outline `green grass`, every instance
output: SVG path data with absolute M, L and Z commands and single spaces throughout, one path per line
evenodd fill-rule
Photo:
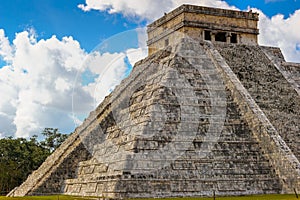
M 295 197 L 295 195 L 254 195 L 252 196 L 229 197 L 216 197 L 216 200 L 300 200 Z M 37 196 L 17 197 L 1 197 L 0 195 L 0 200 L 19 200 L 17 199 L 24 200 L 89 200 L 93 199 L 95 200 L 98 198 L 90 198 L 76 197 L 61 195 L 55 195 L 51 196 Z M 195 198 L 188 197 L 184 198 L 175 198 L 155 199 L 151 198 L 137 199 L 131 199 L 134 200 L 211 200 L 214 198 Z
M 50 196 L 34 196 L 18 197 L 8 197 L 0 196 L 0 200 L 85 200 L 98 199 L 96 198 L 90 198 L 76 197 L 64 195 L 54 195 Z
M 271 195 L 257 195 L 249 196 L 225 197 L 216 197 L 216 200 L 300 200 L 300 199 L 297 199 L 295 195 L 285 195 L 273 194 Z M 214 199 L 212 197 L 208 198 L 198 198 L 187 197 L 183 198 L 168 198 L 163 200 L 210 200 Z M 133 199 L 136 200 L 161 200 L 159 199 L 154 199 L 148 198 L 150 199 Z

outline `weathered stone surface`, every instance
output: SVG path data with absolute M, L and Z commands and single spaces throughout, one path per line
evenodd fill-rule
M 187 35 L 191 38 L 198 40 L 199 39 L 214 41 L 221 41 L 229 43 L 236 43 L 252 45 L 257 45 L 257 36 L 259 32 L 257 28 L 258 17 L 258 13 L 253 13 L 252 11 L 246 12 L 213 8 L 191 5 L 183 5 L 150 24 L 149 23 L 147 31 L 148 33 L 148 40 L 147 42 L 149 49 L 148 48 L 149 55 L 159 50 L 164 48 L 170 44 L 174 44 L 179 42 L 181 38 Z
M 288 68 L 291 70 L 295 69 L 296 73 L 299 69 L 287 66 L 292 66 L 292 64 L 283 63 L 281 69 L 280 69 L 273 64 L 279 61 L 268 59 L 261 47 L 257 46 L 256 47 L 242 46 L 226 46 L 222 45 L 218 49 L 221 54 L 247 90 L 251 96 L 263 111 L 283 139 L 298 159 L 300 159 L 300 128 L 299 124 L 300 120 L 300 96 L 296 89 L 300 87 L 298 83 L 296 87 L 296 82 L 292 82 L 298 74 L 286 70 Z M 283 56 L 276 56 L 280 59 Z
M 300 146 L 299 123 L 300 125 L 299 65 L 285 62 L 279 49 L 253 45 L 229 44 L 197 40 L 193 37 L 177 38 L 178 43 L 173 43 L 163 50 L 152 52 L 150 56 L 138 62 L 131 73 L 90 115 L 75 131 L 60 148 L 51 155 L 40 168 L 36 171 L 18 188 L 10 193 L 11 196 L 19 196 L 44 193 L 62 193 L 71 195 L 96 196 L 115 198 L 190 196 L 211 196 L 214 192 L 218 195 L 238 195 L 272 193 L 289 193 L 300 189 Z M 257 17 L 242 12 L 240 17 Z

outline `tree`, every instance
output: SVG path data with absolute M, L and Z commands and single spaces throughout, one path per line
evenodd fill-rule
M 36 135 L 35 135 L 28 140 L 23 138 L 15 138 L 17 139 L 11 137 L 0 139 L 0 195 L 6 194 L 10 191 L 15 187 L 19 185 L 26 180 L 27 176 L 39 167 L 50 154 L 57 148 L 58 148 L 67 137 L 67 135 L 59 132 L 58 129 L 50 128 L 45 128 L 42 133 L 45 136 L 44 140 L 39 142 Z
M 33 170 L 37 169 L 50 153 L 50 151 L 39 144 L 36 139 L 38 137 L 34 136 L 28 140 L 21 138 L 14 139 L 12 137 L 0 139 L 0 190 L 1 194 L 5 194 L 15 187 L 21 184 Z
M 67 134 L 63 134 L 59 132 L 57 128 L 45 128 L 42 133 L 43 136 L 45 136 L 45 139 L 41 143 L 42 146 L 47 149 L 51 152 L 52 152 L 56 149 L 65 141 L 68 136 Z

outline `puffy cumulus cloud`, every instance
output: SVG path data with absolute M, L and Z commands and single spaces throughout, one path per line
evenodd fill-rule
M 147 19 L 151 19 L 154 17 L 159 17 L 163 11 L 172 9 L 172 2 L 168 0 L 161 1 L 159 0 L 137 0 L 139 1 L 133 0 L 119 0 L 121 1 L 107 0 L 100 1 L 94 0 L 86 0 L 86 5 L 80 4 L 78 7 L 85 11 L 88 11 L 94 9 L 94 10 L 107 11 L 110 13 L 123 13 L 125 17 L 126 16 L 134 17 L 138 17 L 142 16 Z
M 100 103 L 100 102 L 124 77 L 127 74 L 130 67 L 127 61 L 134 62 L 146 54 L 138 53 L 141 49 L 127 51 L 118 53 L 100 53 L 96 51 L 89 54 L 83 50 L 78 42 L 71 37 L 65 37 L 60 40 L 53 36 L 48 39 L 37 40 L 33 31 L 25 31 L 17 34 L 11 45 L 3 30 L 0 29 L 0 54 L 1 58 L 7 65 L 0 69 L 0 88 L 1 92 L 0 105 L 0 118 L 1 124 L 0 129 L 1 137 L 15 134 L 16 137 L 29 137 L 40 132 L 46 127 L 54 127 L 59 129 L 64 132 L 71 132 L 75 127 L 73 126 L 80 124 L 83 118 Z
M 110 38 L 100 45 L 92 52 L 88 55 L 83 64 L 83 68 L 84 70 L 82 78 L 85 79 L 94 75 L 92 82 L 87 82 L 83 88 L 90 93 L 94 98 L 94 106 L 97 106 L 104 98 L 107 95 L 113 90 L 115 86 L 119 84 L 121 80 L 127 76 L 136 62 L 147 56 L 148 52 L 147 48 L 146 41 L 147 36 L 145 28 L 140 28 L 133 30 L 124 32 Z M 121 38 L 128 37 L 133 37 L 135 34 L 138 44 L 138 48 L 133 48 L 121 50 L 117 50 L 116 45 Z M 103 49 L 109 50 L 114 49 L 111 54 L 107 52 L 103 53 Z M 132 31 L 133 32 L 137 33 L 132 35 Z
M 58 77 L 54 83 L 55 85 L 55 89 L 58 91 L 62 92 L 70 90 L 71 86 L 72 87 L 71 83 L 67 82 L 69 81 L 61 77 L 59 77 L 59 79 Z
M 83 65 L 85 69 L 97 75 L 92 82 L 88 83 L 84 88 L 94 97 L 94 106 L 97 106 L 99 102 L 101 102 L 104 98 L 107 95 L 119 84 L 121 80 L 127 76 L 131 70 L 131 67 L 138 61 L 147 56 L 147 49 L 140 47 L 141 48 L 134 49 L 134 48 L 126 50 L 125 52 L 115 53 L 104 53 L 102 54 L 97 51 L 95 51 L 88 56 Z
M 98 51 L 93 51 L 86 59 L 83 64 L 83 67 L 84 69 L 89 68 L 90 71 L 95 74 L 100 74 L 104 73 L 111 64 L 112 63 L 114 63 L 114 61 L 120 59 L 120 56 L 123 57 L 123 54 L 117 53 L 107 53 L 107 52 L 102 54 Z M 101 66 L 105 66 L 106 67 L 101 67 Z
M 12 58 L 12 49 L 9 43 L 9 41 L 7 37 L 5 37 L 5 34 L 3 29 L 0 29 L 0 56 L 2 56 L 5 61 L 13 59 Z
M 127 57 L 129 62 L 133 67 L 135 63 L 143 58 L 145 58 L 147 56 L 148 52 L 149 51 L 145 48 L 141 47 L 137 49 L 128 49 L 126 52 Z
M 252 9 L 260 13 L 259 30 L 260 28 L 259 42 L 261 45 L 274 46 L 280 47 L 287 61 L 296 62 L 300 62 L 300 51 L 299 47 L 300 41 L 300 10 L 296 10 L 292 15 L 285 19 L 283 15 L 279 14 L 270 18 L 265 15 L 262 11 L 256 9 Z
M 88 93 L 92 98 L 92 108 L 88 111 L 90 111 L 94 108 L 103 100 L 105 96 L 109 94 L 115 86 L 119 84 L 124 77 L 125 72 L 127 68 L 124 59 L 127 56 L 123 53 L 101 53 L 98 51 L 92 51 L 86 58 L 82 65 L 82 72 L 78 76 L 78 82 L 84 82 L 82 89 Z M 82 88 L 75 88 L 74 91 L 74 97 L 73 108 L 77 113 L 79 117 L 75 120 L 77 125 L 81 123 L 81 117 L 87 109 L 82 106 L 83 101 L 81 95 L 76 95 L 81 92 L 76 90 L 80 89 Z
M 207 6 L 211 6 L 225 8 L 230 8 L 226 2 L 219 0 L 160 0 L 117 0 L 119 1 L 111 0 L 86 0 L 85 5 L 83 4 L 78 5 L 78 7 L 85 11 L 96 10 L 102 11 L 106 11 L 109 13 L 122 13 L 126 17 L 136 17 L 142 19 L 151 20 L 156 19 L 162 16 L 164 12 L 168 12 L 177 7 L 183 4 L 193 4 Z
M 89 85 L 92 90 L 91 93 L 93 93 L 95 104 L 95 106 L 104 99 L 104 95 L 101 94 L 103 94 L 107 95 L 108 93 L 112 91 L 114 87 L 120 83 L 120 77 L 124 78 L 127 68 L 127 66 L 124 60 L 126 58 L 126 54 L 122 53 L 121 53 L 114 55 L 114 57 L 106 66 L 103 70 L 103 71 L 95 80 L 95 82 Z
M 0 69 L 0 87 L 1 91 L 0 106 L 0 114 L 1 122 L 0 130 L 2 136 L 15 134 L 16 137 L 28 137 L 33 134 L 39 133 L 44 127 L 57 127 L 54 122 L 52 124 L 50 118 L 61 122 L 62 127 L 58 127 L 63 131 L 69 131 L 71 130 L 69 125 L 74 122 L 70 116 L 71 108 L 72 87 L 74 79 L 82 61 L 87 54 L 80 47 L 79 43 L 71 37 L 66 37 L 59 41 L 55 36 L 46 40 L 41 40 L 37 41 L 33 31 L 26 31 L 17 33 L 12 45 L 5 35 L 4 30 L 0 29 L 0 57 L 8 64 Z M 60 111 L 65 111 L 59 115 L 55 115 Z M 82 89 L 81 94 L 88 93 Z M 78 83 L 75 87 L 80 87 L 80 83 Z

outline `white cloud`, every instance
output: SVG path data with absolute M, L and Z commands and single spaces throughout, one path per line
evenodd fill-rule
M 137 34 L 138 40 L 138 47 L 143 49 L 147 50 L 147 38 L 148 40 L 147 32 L 147 28 L 145 27 L 141 28 L 139 28 L 135 29 Z
M 84 73 L 88 70 L 93 74 L 98 76 L 95 76 L 93 81 L 82 87 L 82 89 L 88 93 L 93 99 L 93 108 L 90 109 L 90 111 L 94 108 L 103 100 L 106 95 L 108 95 L 115 86 L 118 85 L 124 76 L 126 69 L 127 71 L 127 67 L 125 64 L 124 59 L 127 55 L 124 53 L 106 53 L 108 52 L 102 54 L 97 51 L 94 51 L 87 56 L 82 66 L 85 71 L 82 72 Z M 82 101 L 78 100 L 77 102 L 74 102 L 74 110 L 80 109 L 77 111 L 80 113 L 82 112 L 81 107 Z M 77 124 L 81 120 L 77 119 Z M 77 87 L 74 92 L 77 93 Z
M 141 47 L 137 49 L 128 49 L 126 52 L 127 57 L 131 65 L 134 66 L 135 63 L 143 58 L 145 58 L 146 57 L 148 53 L 147 49 Z
M 100 66 L 107 66 L 116 59 L 117 59 L 121 56 L 120 55 L 119 53 L 104 53 L 102 54 L 98 52 L 100 51 L 94 51 L 87 57 L 83 65 L 84 65 L 84 68 L 89 68 L 92 73 L 96 74 L 100 74 L 104 73 L 105 70 L 106 69 Z
M 12 49 L 9 43 L 9 41 L 7 37 L 5 37 L 5 34 L 3 29 L 0 29 L 0 55 L 5 61 L 13 59 L 12 58 Z
M 273 46 L 280 47 L 287 61 L 296 62 L 300 62 L 300 52 L 297 46 L 300 42 L 300 10 L 297 10 L 291 15 L 286 19 L 284 19 L 284 16 L 279 14 L 270 18 L 263 14 L 262 11 L 255 9 L 252 10 L 256 11 L 260 13 L 259 30 L 260 28 L 259 43 L 262 45 Z
M 151 20 L 156 19 L 162 16 L 164 12 L 168 12 L 177 7 L 183 4 L 191 4 L 216 7 L 229 8 L 228 4 L 226 2 L 218 0 L 159 0 L 117 0 L 119 1 L 113 0 L 86 0 L 85 5 L 83 4 L 78 5 L 79 8 L 85 11 L 96 10 L 102 11 L 106 11 L 109 13 L 122 13 L 126 17 L 136 17 L 144 19 Z
M 229 6 L 225 1 L 221 0 L 172 0 L 174 8 L 175 8 L 183 4 L 189 4 L 203 6 L 213 7 L 220 8 L 225 8 L 237 10 L 237 8 L 233 6 Z
M 109 94 L 114 87 L 119 84 L 121 80 L 120 77 L 124 77 L 124 75 L 127 69 L 127 67 L 124 61 L 124 60 L 126 56 L 124 53 L 119 53 L 107 64 L 104 70 L 100 75 L 95 81 L 95 83 L 91 84 L 90 91 L 93 95 L 95 99 L 95 106 L 104 99 L 104 96 Z
M 165 1 L 157 0 L 137 0 L 139 1 L 133 0 L 120 0 L 116 1 L 112 0 L 105 0 L 101 1 L 91 0 L 86 0 L 86 5 L 81 4 L 78 7 L 85 11 L 88 11 L 93 9 L 102 11 L 106 10 L 110 13 L 123 13 L 125 17 L 126 16 L 128 17 L 143 16 L 147 19 L 151 19 L 154 17 L 159 17 L 164 10 L 170 10 L 172 7 L 172 2 L 169 0 L 163 0 Z
M 58 91 L 62 92 L 70 90 L 71 86 L 72 87 L 71 83 L 67 82 L 69 81 L 60 77 L 56 79 L 54 83 L 55 83 L 55 89 Z
M 15 116 L 10 113 L 0 112 L 0 119 L 1 123 L 0 138 L 4 137 L 5 135 L 8 136 L 7 134 L 4 133 L 7 131 L 7 130 L 15 132 L 16 130 L 15 125 L 13 123 L 13 116 Z
M 41 132 L 43 128 L 48 127 L 58 128 L 64 132 L 71 132 L 75 127 L 74 121 L 78 125 L 84 117 L 100 103 L 100 102 L 121 80 L 128 69 L 124 59 L 128 53 L 103 53 L 95 52 L 88 54 L 81 48 L 79 43 L 71 37 L 64 37 L 61 41 L 54 36 L 48 39 L 37 40 L 33 31 L 25 31 L 16 34 L 12 44 L 10 44 L 3 30 L 0 29 L 0 55 L 7 65 L 0 69 L 0 88 L 1 92 L 0 105 L 0 121 L 2 122 L 0 128 L 1 137 L 15 134 L 16 137 L 28 137 Z M 92 77 L 89 84 L 83 84 L 83 79 L 82 74 L 88 70 L 92 73 Z M 139 59 L 139 55 L 134 55 L 135 59 Z
M 1 135 L 14 135 L 20 137 L 28 137 L 33 134 L 38 134 L 44 127 L 56 127 L 55 124 L 51 124 L 50 118 L 58 117 L 56 113 L 64 109 L 64 113 L 54 120 L 63 122 L 59 128 L 63 131 L 70 131 L 70 125 L 73 119 L 68 116 L 71 111 L 71 107 L 72 88 L 75 76 L 86 54 L 80 47 L 79 43 L 71 37 L 66 37 L 59 41 L 54 35 L 51 39 L 37 41 L 33 31 L 25 31 L 17 34 L 11 45 L 1 28 L 0 33 L 0 54 L 3 59 L 8 65 L 0 69 L 0 87 L 1 91 L 0 106 L 1 120 L 3 123 L 0 128 Z M 80 93 L 82 94 L 87 93 L 81 88 Z M 80 83 L 76 86 L 80 87 Z
M 286 0 L 265 0 L 265 3 L 268 3 L 281 2 Z

